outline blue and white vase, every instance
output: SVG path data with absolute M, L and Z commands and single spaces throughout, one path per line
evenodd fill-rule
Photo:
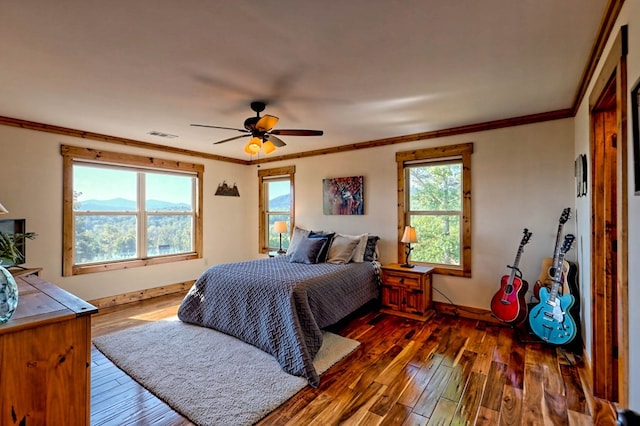
M 0 323 L 4 323 L 8 321 L 16 310 L 18 303 L 18 286 L 13 276 L 8 270 L 1 266 L 0 267 Z

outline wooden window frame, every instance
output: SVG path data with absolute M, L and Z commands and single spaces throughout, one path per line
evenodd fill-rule
M 116 270 L 202 258 L 203 225 L 202 212 L 202 200 L 203 194 L 202 181 L 204 170 L 204 165 L 135 155 L 118 153 L 87 148 L 61 145 L 61 153 L 63 161 L 63 276 L 69 276 Z M 78 160 L 94 163 L 147 169 L 151 171 L 175 171 L 193 174 L 196 178 L 196 202 L 194 208 L 194 252 L 129 260 L 101 262 L 88 265 L 75 265 L 73 197 L 73 164 Z
M 295 174 L 295 166 L 287 166 L 271 169 L 263 169 L 258 171 L 259 185 L 259 192 L 258 196 L 259 204 L 259 222 L 258 227 L 259 239 L 259 253 L 267 253 L 271 250 L 269 247 L 269 240 L 267 234 L 267 213 L 266 209 L 267 203 L 265 196 L 264 183 L 270 179 L 280 178 L 278 177 L 288 178 L 290 182 L 290 227 L 289 232 L 291 233 L 295 225 L 295 190 L 295 182 L 294 178 Z
M 407 220 L 407 205 L 406 176 L 405 171 L 407 165 L 413 165 L 422 160 L 426 162 L 458 158 L 462 160 L 462 196 L 461 247 L 461 264 L 457 266 L 448 266 L 440 264 L 432 264 L 414 261 L 413 263 L 434 267 L 434 273 L 455 276 L 471 277 L 471 261 L 472 257 L 471 246 L 471 157 L 473 151 L 473 143 L 466 143 L 439 147 L 400 152 L 396 153 L 398 197 L 398 226 L 397 230 L 398 252 L 398 259 L 404 259 L 405 244 L 400 243 Z

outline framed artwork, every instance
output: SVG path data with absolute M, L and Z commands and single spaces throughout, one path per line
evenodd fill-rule
M 364 195 L 363 176 L 348 177 L 323 179 L 323 211 L 325 215 L 364 215 Z
M 639 197 L 640 193 L 640 80 L 638 80 L 631 92 L 631 103 L 632 127 L 633 147 L 634 169 L 634 194 Z

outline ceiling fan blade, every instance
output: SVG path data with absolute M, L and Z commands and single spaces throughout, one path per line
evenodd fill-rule
M 274 116 L 268 115 L 264 115 L 264 116 L 260 118 L 257 122 L 255 126 L 256 129 L 260 131 L 270 131 L 277 123 L 279 119 L 279 118 Z
M 209 125 L 195 124 L 191 124 L 191 126 L 201 127 L 212 128 L 220 129 L 233 130 L 247 133 L 248 131 L 245 129 L 234 128 L 218 126 Z
M 219 141 L 213 143 L 215 144 L 219 144 L 222 143 L 227 142 L 245 137 L 251 136 L 248 132 L 247 134 L 233 137 Z
M 277 147 L 282 147 L 286 145 L 286 143 L 280 139 L 271 134 L 266 134 L 265 136 L 265 140 L 272 142 L 273 145 Z
M 292 129 L 277 129 L 272 131 L 271 130 L 271 134 L 279 135 L 292 136 L 323 136 L 323 130 L 314 130 Z

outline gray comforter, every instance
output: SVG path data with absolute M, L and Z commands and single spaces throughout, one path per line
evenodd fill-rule
M 178 317 L 185 322 L 212 328 L 243 340 L 274 356 L 284 370 L 290 374 L 306 378 L 311 386 L 318 387 L 319 377 L 313 365 L 313 360 L 322 343 L 321 329 L 337 322 L 366 303 L 378 297 L 377 268 L 373 262 L 341 264 L 311 264 L 289 263 L 289 255 L 265 259 L 217 265 L 206 270 L 189 291 L 179 308 Z

